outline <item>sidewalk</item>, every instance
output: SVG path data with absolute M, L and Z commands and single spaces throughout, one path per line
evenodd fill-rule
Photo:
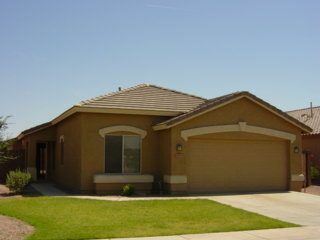
M 218 233 L 196 234 L 183 235 L 173 236 L 149 237 L 139 238 L 117 238 L 112 240 L 290 240 L 320 240 L 320 227 L 316 226 L 310 227 L 302 227 L 292 228 L 276 229 L 260 230 L 246 231 L 234 232 Z M 102 240 L 110 240 L 112 239 L 99 239 Z

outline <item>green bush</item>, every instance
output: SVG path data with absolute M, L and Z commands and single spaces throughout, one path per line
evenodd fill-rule
M 31 180 L 31 175 L 30 173 L 22 172 L 21 170 L 17 169 L 17 170 L 9 172 L 6 177 L 6 186 L 10 189 L 8 190 L 13 191 L 19 193 L 21 192 L 27 187 Z
M 124 186 L 123 185 L 122 194 L 126 196 L 130 196 L 134 194 L 135 190 L 134 186 L 130 184 L 128 184 Z
M 311 179 L 314 180 L 320 177 L 320 170 L 319 169 L 315 167 L 311 167 Z

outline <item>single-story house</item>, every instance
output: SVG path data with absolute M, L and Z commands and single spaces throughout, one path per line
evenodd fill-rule
M 310 167 L 312 166 L 320 169 L 320 107 L 314 107 L 313 108 L 311 104 L 310 108 L 295 110 L 287 112 L 287 114 L 295 118 L 306 125 L 314 130 L 310 133 L 306 133 L 302 135 L 302 149 L 305 155 L 307 175 L 308 183 L 311 184 Z
M 79 192 L 95 192 L 99 194 L 119 193 L 124 184 L 133 184 L 138 192 L 162 191 L 169 193 L 193 193 L 300 190 L 304 180 L 302 172 L 301 134 L 310 133 L 312 129 L 289 115 L 248 92 L 237 92 L 212 99 L 208 99 L 152 85 L 144 84 L 81 102 L 73 106 L 51 121 L 22 132 L 18 137 L 21 147 L 26 151 L 26 164 L 34 179 L 48 178 L 65 188 Z

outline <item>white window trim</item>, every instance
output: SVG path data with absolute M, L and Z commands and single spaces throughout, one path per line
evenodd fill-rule
M 115 125 L 117 126 L 112 126 L 103 128 L 99 130 L 99 135 L 100 133 L 101 137 L 106 137 L 104 136 L 110 133 L 119 132 L 131 132 L 141 136 L 142 139 L 146 137 L 147 133 L 148 132 L 142 129 L 127 125 Z
M 244 132 L 260 134 L 279 138 L 289 140 L 290 140 L 292 144 L 296 139 L 296 135 L 286 132 L 272 129 L 254 126 L 249 125 L 248 126 L 246 122 L 239 122 L 238 124 L 228 125 L 209 126 L 184 130 L 181 131 L 181 137 L 186 141 L 187 141 L 189 137 L 200 135 L 213 133 L 230 132 Z

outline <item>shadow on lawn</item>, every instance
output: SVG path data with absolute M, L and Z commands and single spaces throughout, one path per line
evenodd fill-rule
M 31 186 L 30 185 L 21 193 L 16 193 L 12 192 L 6 187 L 4 182 L 0 182 L 0 198 L 4 198 L 21 197 L 32 197 L 43 196 Z

